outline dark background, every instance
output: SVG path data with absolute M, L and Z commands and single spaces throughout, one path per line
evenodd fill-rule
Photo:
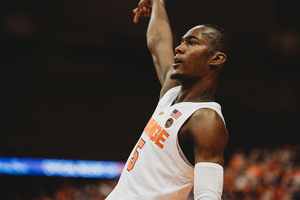
M 1 78 L 2 86 L 0 156 L 102 160 L 112 160 L 125 161 L 150 117 L 157 103 L 160 87 L 146 43 L 146 31 L 148 19 L 143 19 L 137 24 L 133 23 L 132 9 L 136 7 L 138 1 L 112 0 L 66 0 L 62 1 L 18 0 L 1 0 L 0 5 Z M 178 45 L 181 37 L 189 29 L 196 25 L 203 23 L 215 24 L 228 30 L 235 38 L 238 49 L 236 66 L 221 80 L 216 99 L 221 105 L 226 121 L 230 139 L 225 156 L 226 161 L 234 150 L 240 147 L 246 150 L 256 147 L 274 147 L 286 143 L 299 144 L 299 132 L 299 68 L 300 43 L 299 30 L 299 10 L 292 0 L 237 0 L 191 1 L 169 0 L 166 5 L 174 35 L 174 46 Z

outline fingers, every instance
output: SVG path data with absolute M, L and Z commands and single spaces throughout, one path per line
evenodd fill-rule
M 140 8 L 135 8 L 133 11 L 134 15 L 135 14 L 134 18 L 133 22 L 134 20 L 134 23 L 137 23 L 140 17 L 149 17 L 151 16 L 151 12 L 150 8 L 144 7 Z
M 140 12 L 137 11 L 135 14 L 134 19 L 133 18 L 134 23 L 137 23 L 139 19 L 140 15 Z
M 139 8 L 135 8 L 133 11 L 134 15 L 135 14 L 138 12 Z
M 145 17 L 150 17 L 151 13 L 151 12 L 150 8 L 143 7 L 144 18 Z

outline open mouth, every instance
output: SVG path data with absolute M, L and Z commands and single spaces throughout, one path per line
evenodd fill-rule
M 174 62 L 173 67 L 175 70 L 179 65 L 183 63 L 184 62 L 177 57 L 175 57 L 174 60 L 175 64 Z
M 174 58 L 175 65 L 176 64 L 181 64 L 182 62 L 180 59 L 176 58 Z

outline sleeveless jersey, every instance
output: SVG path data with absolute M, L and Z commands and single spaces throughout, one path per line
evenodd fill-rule
M 160 100 L 151 118 L 145 128 L 141 136 L 130 155 L 127 161 L 117 185 L 105 200 L 181 200 L 186 199 L 194 183 L 194 167 L 187 162 L 182 156 L 177 137 L 178 132 L 186 120 L 197 110 L 203 108 L 209 108 L 215 110 L 224 121 L 221 111 L 220 105 L 214 102 L 195 103 L 193 102 L 183 102 L 171 105 L 180 90 L 180 85 L 169 90 L 165 94 Z

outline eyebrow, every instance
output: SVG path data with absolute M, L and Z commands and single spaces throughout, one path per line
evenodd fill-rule
M 199 38 L 194 35 L 188 35 L 187 37 L 183 37 L 181 38 L 181 42 L 185 39 L 195 39 L 199 40 Z

